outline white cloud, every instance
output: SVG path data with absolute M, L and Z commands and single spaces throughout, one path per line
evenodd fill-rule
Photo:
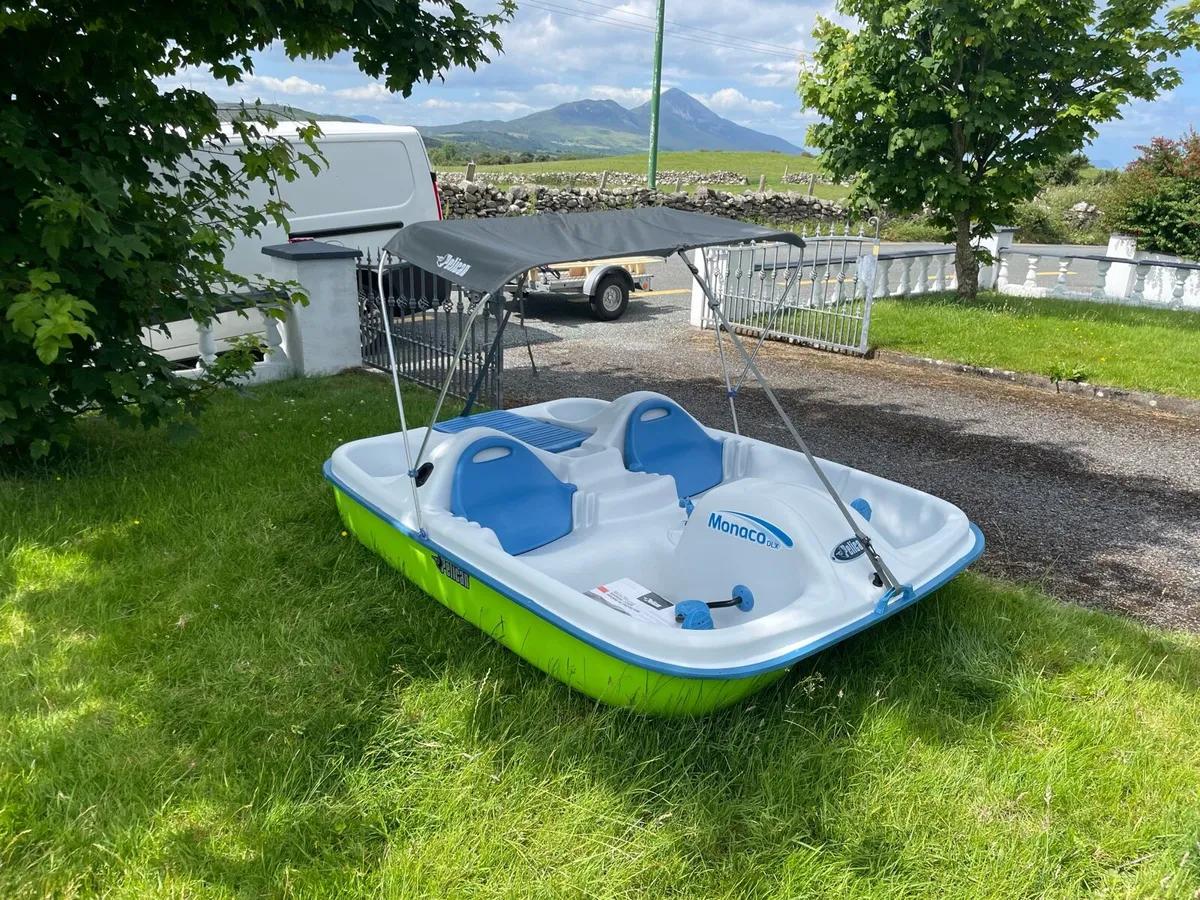
M 327 89 L 324 85 L 312 82 L 300 77 L 293 75 L 282 79 L 270 76 L 248 75 L 243 77 L 242 83 L 245 87 L 277 94 L 294 95 L 317 95 L 326 93 Z
M 494 101 L 464 102 L 445 100 L 437 98 L 430 98 L 423 101 L 420 105 L 424 109 L 463 113 L 472 113 L 477 115 L 483 112 L 496 112 L 509 113 L 531 111 L 536 108 L 523 102 L 507 101 Z
M 377 82 L 354 87 L 339 89 L 334 92 L 338 97 L 347 99 L 365 101 L 388 101 L 395 95 L 384 85 Z
M 783 88 L 794 89 L 797 83 L 800 67 L 800 61 L 768 60 L 754 63 L 751 71 L 745 76 L 748 82 L 758 87 L 769 88 Z
M 627 88 L 603 85 L 596 85 L 586 90 L 586 97 L 590 99 L 609 99 L 630 107 L 640 105 L 648 101 L 651 95 L 650 87 Z M 667 89 L 667 85 L 663 84 L 663 90 Z
M 735 115 L 759 115 L 776 114 L 782 112 L 785 108 L 780 104 L 773 101 L 751 99 L 734 87 L 727 87 L 708 95 L 698 93 L 694 95 L 712 109 L 720 113 Z

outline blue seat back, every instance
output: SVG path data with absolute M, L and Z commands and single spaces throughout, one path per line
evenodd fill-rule
M 515 439 L 499 435 L 490 435 L 475 440 L 458 457 L 451 489 L 451 509 L 453 513 L 492 530 L 507 553 L 517 555 L 547 544 L 570 533 L 573 525 L 572 504 L 576 486 L 559 480 L 530 449 Z
M 719 484 L 723 479 L 723 449 L 721 441 L 710 437 L 697 422 L 672 401 L 664 398 L 649 398 L 638 404 L 628 418 L 625 435 L 624 462 L 629 471 L 673 476 L 675 480 L 678 496 L 682 498 L 695 496 Z

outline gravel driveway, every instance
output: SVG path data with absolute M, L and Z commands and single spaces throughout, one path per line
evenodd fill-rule
M 767 343 L 760 357 L 763 370 L 815 453 L 933 493 L 959 505 L 986 534 L 987 550 L 975 569 L 1035 585 L 1067 601 L 1123 613 L 1155 625 L 1200 631 L 1200 421 L 1047 393 L 983 380 Z M 729 410 L 721 384 L 713 334 L 688 327 L 687 271 L 676 260 L 657 268 L 656 294 L 634 299 L 626 316 L 614 324 L 593 321 L 585 305 L 543 304 L 532 309 L 527 325 L 539 374 L 533 377 L 519 328 L 511 328 L 505 362 L 506 406 L 578 394 L 610 399 L 635 389 L 652 388 L 672 397 L 709 426 L 730 428 Z M 759 390 L 751 385 L 737 399 L 742 433 L 785 445 L 791 440 Z

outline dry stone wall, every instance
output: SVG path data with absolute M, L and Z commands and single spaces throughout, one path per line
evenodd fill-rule
M 545 212 L 568 212 L 658 206 L 662 206 L 723 216 L 729 218 L 785 224 L 815 221 L 836 221 L 846 218 L 846 211 L 836 203 L 796 192 L 748 191 L 737 193 L 698 187 L 694 193 L 666 191 L 639 188 L 602 191 L 596 188 L 556 187 L 537 185 L 515 186 L 506 190 L 476 182 L 466 182 L 459 184 L 448 183 L 440 186 L 446 218 L 482 218 L 524 215 Z
M 782 175 L 781 182 L 788 184 L 800 184 L 807 185 L 812 177 L 815 184 L 829 184 L 843 186 L 850 186 L 853 182 L 852 180 L 843 182 L 818 173 L 798 172 L 794 172 Z
M 562 186 L 598 186 L 603 182 L 606 187 L 631 187 L 646 186 L 647 174 L 609 171 L 606 176 L 604 172 L 556 172 L 552 171 L 511 173 L 501 171 L 477 171 L 473 180 L 478 183 L 493 185 L 521 182 L 531 184 Z M 708 172 L 663 170 L 657 173 L 657 182 L 663 186 L 670 186 L 676 183 L 691 185 L 748 185 L 750 179 L 745 175 L 730 171 L 712 171 Z M 462 172 L 440 172 L 438 176 L 439 184 L 461 184 L 466 182 L 466 175 Z

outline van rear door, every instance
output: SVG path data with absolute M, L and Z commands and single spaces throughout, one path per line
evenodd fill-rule
M 293 210 L 288 216 L 291 236 L 309 237 L 357 246 L 351 239 L 357 236 L 365 238 L 376 232 L 393 233 L 405 224 L 440 218 L 427 159 L 419 134 L 413 130 L 396 128 L 394 132 L 344 135 L 332 131 L 319 141 L 329 167 L 315 175 L 304 167 L 296 180 L 281 187 L 283 197 Z

